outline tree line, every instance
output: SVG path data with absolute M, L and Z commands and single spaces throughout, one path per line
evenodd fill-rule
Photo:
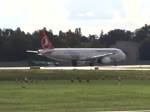
M 132 32 L 128 30 L 116 29 L 112 30 L 105 34 L 104 33 L 103 31 L 100 31 L 100 35 L 95 35 L 89 34 L 89 36 L 84 36 L 81 31 L 81 28 L 77 28 L 72 32 L 70 29 L 68 32 L 64 32 L 60 31 L 58 35 L 54 35 L 52 30 L 51 29 L 47 30 L 48 29 L 44 28 L 45 32 L 52 43 L 56 48 L 102 48 L 107 47 L 107 48 L 114 44 L 118 41 L 131 41 L 135 42 L 140 43 L 139 49 L 140 57 L 141 60 L 150 60 L 150 25 L 145 24 L 144 26 Z M 30 55 L 32 58 L 31 54 L 27 53 L 26 50 L 35 50 L 42 49 L 40 37 L 38 31 L 34 31 L 31 35 L 31 33 L 26 33 L 19 28 L 15 29 L 17 30 L 7 29 L 0 29 L 0 50 L 1 52 L 0 57 L 0 61 L 18 61 L 25 60 L 29 59 Z

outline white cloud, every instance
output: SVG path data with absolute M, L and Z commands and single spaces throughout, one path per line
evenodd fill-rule
M 132 30 L 132 31 L 137 28 L 142 26 L 147 23 L 148 24 L 150 20 L 150 16 L 148 15 L 150 10 L 148 6 L 147 7 L 147 9 L 145 9 L 141 10 L 143 0 L 126 0 L 122 0 L 122 5 L 121 7 L 121 2 L 118 0 L 110 2 L 112 0 L 95 0 L 93 3 L 91 0 L 87 1 L 85 0 L 81 1 L 77 0 L 78 1 L 64 0 L 11 0 L 0 0 L 1 4 L 0 5 L 1 21 L 0 26 L 8 28 L 21 27 L 21 29 L 27 32 L 32 32 L 41 28 L 45 27 L 48 29 L 52 29 L 54 33 L 58 34 L 59 30 L 68 31 L 68 29 L 75 30 L 75 28 L 81 27 L 82 31 L 83 34 L 86 35 L 91 34 L 95 34 L 99 35 L 101 30 L 104 30 L 105 34 L 107 31 L 115 29 L 115 28 Z M 144 0 L 148 4 L 148 0 Z M 146 12 L 141 12 L 141 11 L 145 11 Z
M 125 17 L 126 21 L 137 23 L 140 22 L 141 18 L 140 19 L 140 14 L 141 4 L 142 0 L 123 0 L 124 9 L 125 13 Z
M 124 18 L 126 25 L 126 26 L 128 29 L 133 31 L 134 30 L 141 27 L 146 24 L 149 24 L 150 20 L 150 16 L 147 15 L 149 15 L 148 11 L 149 13 L 150 9 L 148 9 L 141 4 L 149 4 L 149 0 L 123 0 L 124 8 L 125 12 L 125 16 Z M 143 13 L 145 16 L 146 17 L 142 17 Z M 145 9 L 145 11 L 143 10 L 141 9 Z
M 147 17 L 147 21 L 146 19 L 141 18 L 140 13 L 142 0 L 122 0 L 123 2 L 123 7 L 125 14 L 126 15 L 121 15 L 121 13 L 119 9 L 118 10 L 114 10 L 113 15 L 113 19 L 111 21 L 113 22 L 111 22 L 113 26 L 112 25 L 112 29 L 116 28 L 129 30 L 133 31 L 138 28 L 144 25 L 145 23 L 146 25 L 146 21 L 148 22 L 149 19 Z
M 45 1 L 39 0 L 33 0 L 29 2 L 28 7 L 29 13 L 29 17 L 27 23 L 23 24 L 21 24 L 21 26 L 22 28 L 27 30 L 29 31 L 33 31 L 37 29 L 38 28 L 48 27 L 52 29 L 53 26 L 59 26 L 59 24 L 63 24 L 67 21 L 67 17 L 69 13 L 69 11 L 64 8 L 59 8 L 58 4 L 55 2 L 51 0 L 43 0 Z
M 94 16 L 94 12 L 90 11 L 85 11 L 87 12 L 80 12 L 79 15 L 81 17 L 93 17 Z
M 6 1 L 2 1 L 1 4 L 1 8 L 3 12 L 3 17 L 11 17 L 11 18 L 15 17 L 15 18 L 19 16 L 20 12 L 20 10 L 18 9 L 20 9 L 22 5 L 21 6 L 21 1 L 19 0 L 14 1 L 16 2 L 9 0 L 4 0 Z

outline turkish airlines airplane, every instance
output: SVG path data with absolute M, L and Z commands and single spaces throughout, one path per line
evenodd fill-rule
M 54 48 L 50 41 L 46 35 L 43 29 L 39 31 L 41 39 L 41 44 L 43 48 L 37 51 L 32 51 L 28 50 L 27 52 L 31 52 L 38 53 L 38 55 L 40 55 L 59 61 L 71 61 L 73 66 L 77 66 L 78 62 L 89 62 L 89 65 L 92 66 L 94 65 L 94 61 L 95 62 L 107 64 L 111 62 L 115 62 L 123 60 L 127 57 L 126 56 L 120 49 L 114 48 Z

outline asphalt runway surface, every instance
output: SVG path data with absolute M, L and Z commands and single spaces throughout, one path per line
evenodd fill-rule
M 40 69 L 44 69 L 57 70 L 150 70 L 150 65 L 125 65 L 121 66 L 96 66 L 90 67 L 92 66 L 87 66 L 73 67 L 40 67 Z
M 12 70 L 27 69 L 36 69 L 51 70 L 150 70 L 150 65 L 123 65 L 121 66 L 91 66 L 93 67 L 89 66 L 80 66 L 76 67 L 68 66 L 51 67 L 35 67 L 37 66 L 31 67 L 0 67 L 0 70 L 10 70 L 8 69 Z

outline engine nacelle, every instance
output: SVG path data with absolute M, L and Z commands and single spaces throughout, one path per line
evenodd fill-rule
M 111 62 L 111 59 L 108 57 L 103 57 L 103 58 L 98 60 L 99 63 L 102 63 L 107 64 Z

